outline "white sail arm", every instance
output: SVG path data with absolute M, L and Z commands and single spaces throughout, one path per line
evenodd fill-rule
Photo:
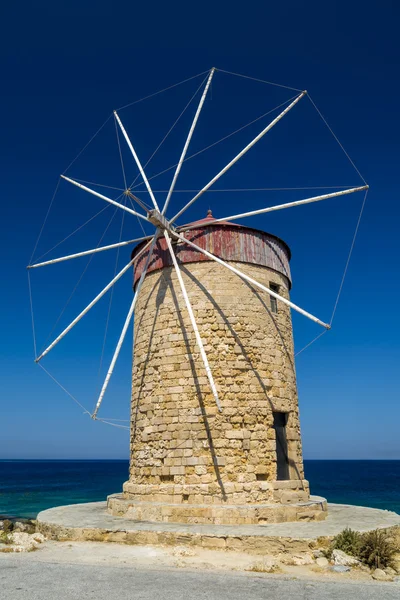
M 124 127 L 121 121 L 119 116 L 116 111 L 114 111 L 115 119 L 116 119 L 131 152 L 133 156 L 142 177 L 148 191 L 151 199 L 155 208 L 155 209 L 159 211 L 159 208 L 150 185 L 143 168 L 134 148 Z
M 209 88 L 211 83 L 212 78 L 216 68 L 212 68 L 202 95 L 196 112 L 187 138 L 180 158 L 175 172 L 173 178 L 162 212 L 163 216 L 165 214 L 167 209 L 178 177 L 187 152 L 191 139 L 199 117 Z
M 306 93 L 306 91 L 304 91 L 285 109 L 266 127 L 235 157 L 205 186 L 170 220 L 171 224 L 182 214 L 204 193 L 226 172 L 245 154 L 277 123 L 293 108 Z
M 147 240 L 152 238 L 154 236 L 147 236 L 138 238 L 105 246 L 69 255 L 46 261 L 41 263 L 37 263 L 32 265 L 28 265 L 27 269 L 31 269 L 45 266 L 88 255 L 128 245 L 142 241 Z
M 132 318 L 138 297 L 143 281 L 146 275 L 155 244 L 157 240 L 157 235 L 154 235 L 143 270 L 136 288 L 134 296 L 119 339 L 102 387 L 96 405 L 95 409 L 92 415 L 92 418 L 96 418 L 99 409 L 108 386 L 110 379 L 112 375 L 118 358 L 129 326 Z
M 316 317 L 299 307 L 293 303 L 247 275 L 211 253 L 195 244 L 181 235 L 174 231 L 171 231 L 172 235 L 205 255 L 210 259 L 215 261 L 236 274 L 253 285 L 268 293 L 269 295 L 274 297 L 294 310 L 305 316 L 311 320 L 317 323 L 326 329 L 331 329 L 330 325 L 325 323 Z
M 38 363 L 41 359 L 61 341 L 65 336 L 89 311 L 104 295 L 124 274 L 133 264 L 146 249 L 150 244 L 150 240 L 143 248 L 106 286 L 66 328 L 61 333 L 34 361 Z
M 370 186 L 366 185 L 361 187 L 351 188 L 344 190 L 301 200 L 274 206 L 244 213 L 221 218 L 210 220 L 201 225 L 195 225 L 182 228 L 180 231 L 184 231 L 210 225 L 215 223 L 235 220 L 238 219 L 257 215 L 303 205 L 328 199 L 341 196 L 366 190 Z
M 195 335 L 197 344 L 199 348 L 211 389 L 219 411 L 221 412 L 222 410 L 217 391 L 211 370 L 203 344 L 189 299 L 179 266 L 177 262 L 168 231 L 164 230 L 164 234 L 175 269 L 189 316 Z
M 91 194 L 104 200 L 109 203 L 122 209 L 144 220 L 148 221 L 147 217 L 109 198 L 74 180 L 63 175 L 61 175 L 62 178 L 83 190 Z

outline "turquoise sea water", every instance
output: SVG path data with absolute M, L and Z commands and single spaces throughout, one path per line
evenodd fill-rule
M 0 515 L 4 516 L 35 517 L 40 510 L 59 505 L 104 500 L 109 494 L 121 491 L 123 482 L 128 479 L 128 460 L 114 461 L 69 461 L 11 461 L 0 461 Z M 368 506 L 395 511 L 400 514 L 400 461 L 310 461 L 305 461 L 305 471 L 313 494 L 324 496 L 331 502 Z

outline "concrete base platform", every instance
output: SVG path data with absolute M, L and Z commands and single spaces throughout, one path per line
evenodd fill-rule
M 277 523 L 265 525 L 217 525 L 141 522 L 109 515 L 106 502 L 98 502 L 57 507 L 43 511 L 37 516 L 38 530 L 51 539 L 62 541 L 96 541 L 115 542 L 136 545 L 181 545 L 199 546 L 204 548 L 239 551 L 255 554 L 273 554 L 277 552 L 304 552 L 322 542 L 319 538 L 328 538 L 334 536 L 347 527 L 363 532 L 378 528 L 400 527 L 400 514 L 388 511 L 347 505 L 329 504 L 328 516 L 325 521 L 315 522 Z

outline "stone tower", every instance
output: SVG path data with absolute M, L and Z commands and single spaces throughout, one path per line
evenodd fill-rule
M 310 496 L 308 483 L 304 477 L 290 308 L 246 282 L 232 272 L 179 241 L 174 247 L 219 394 L 223 412 L 217 409 L 200 356 L 165 239 L 160 237 L 141 289 L 135 314 L 130 475 L 122 494 L 110 496 L 108 502 L 109 512 L 138 520 L 236 524 L 322 519 L 326 516 L 326 502 Z M 291 286 L 290 249 L 281 239 L 262 231 L 229 223 L 206 224 L 213 219 L 210 211 L 206 218 L 196 223 L 199 227 L 185 232 L 185 237 L 288 299 Z M 134 284 L 138 281 L 148 254 L 144 253 L 135 264 Z

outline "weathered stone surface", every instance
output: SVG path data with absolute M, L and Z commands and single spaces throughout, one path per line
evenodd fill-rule
M 146 502 L 126 499 L 122 494 L 116 494 L 108 497 L 107 504 L 109 512 L 116 516 L 123 516 L 132 520 L 160 522 L 169 522 L 226 525 L 255 524 L 264 525 L 268 523 L 280 523 L 294 521 L 311 521 L 315 520 L 312 515 L 317 514 L 322 510 L 326 510 L 326 501 L 318 497 L 310 497 L 309 502 L 292 504 L 287 508 L 277 503 L 265 504 L 245 504 L 241 505 L 213 503 L 196 504 L 182 503 L 176 502 L 175 496 L 164 496 L 165 502 Z M 167 504 L 168 499 L 171 503 Z
M 14 531 L 8 535 L 8 543 L 7 547 L 10 551 L 15 552 L 29 552 L 38 548 L 40 544 L 46 539 L 43 534 L 39 532 L 33 534 L 29 534 L 25 532 L 18 531 Z
M 335 565 L 331 567 L 331 569 L 333 572 L 342 573 L 348 572 L 352 569 L 350 567 L 342 565 Z
M 318 520 L 326 517 L 326 505 L 314 506 L 299 510 L 296 506 L 309 501 L 309 484 L 304 478 L 290 309 L 278 300 L 278 312 L 272 313 L 270 297 L 218 264 L 208 261 L 182 265 L 182 273 L 193 310 L 211 367 L 222 407 L 222 412 L 217 411 L 174 269 L 169 267 L 147 273 L 136 306 L 135 318 L 130 475 L 123 488 L 124 499 L 135 501 L 128 513 L 132 519 L 152 518 L 157 512 L 159 520 L 174 522 L 221 523 L 262 523 L 293 520 Z M 273 415 L 275 411 L 287 413 L 287 438 L 289 462 L 289 481 L 277 481 L 277 458 Z M 254 264 L 231 263 L 266 286 L 277 285 L 282 296 L 289 299 L 289 283 L 286 276 L 272 269 Z M 197 509 L 201 505 L 218 506 L 251 505 L 247 515 L 243 510 L 217 514 L 216 510 Z M 155 510 L 149 518 L 149 511 L 140 507 L 141 503 L 176 505 L 173 509 Z M 281 505 L 281 511 L 266 510 L 262 514 L 254 514 L 254 505 Z M 122 514 L 122 506 L 113 500 L 109 505 L 113 514 Z
M 303 566 L 304 565 L 310 565 L 314 563 L 314 557 L 309 553 L 305 553 L 299 554 L 293 553 L 295 554 L 287 554 L 279 555 L 279 559 L 282 564 L 291 565 Z
M 256 572 L 267 573 L 276 573 L 280 571 L 280 562 L 272 557 L 265 557 L 260 561 L 258 561 L 252 564 L 247 570 Z
M 375 569 L 372 573 L 372 578 L 378 581 L 387 581 L 391 579 L 386 575 L 386 574 L 384 570 L 380 569 Z
M 329 566 L 329 562 L 327 558 L 325 557 L 319 557 L 316 559 L 316 563 L 319 567 L 323 568 L 327 568 Z
M 360 561 L 354 557 L 349 555 L 342 551 L 338 549 L 334 549 L 332 553 L 332 559 L 335 565 L 337 565 L 350 566 L 348 567 L 359 565 Z

